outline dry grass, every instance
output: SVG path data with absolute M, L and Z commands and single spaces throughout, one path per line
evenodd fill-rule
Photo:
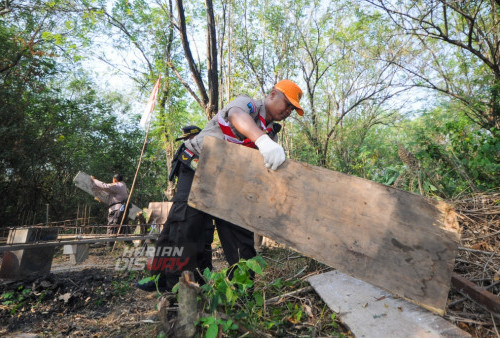
M 459 218 L 459 223 L 462 231 L 459 252 L 455 265 L 454 271 L 483 288 L 496 295 L 500 295 L 500 193 L 482 193 L 452 201 Z M 459 294 L 455 289 L 450 292 L 447 313 L 445 317 L 476 337 L 499 337 L 498 329 L 500 325 L 500 314 L 491 313 L 482 306 L 469 299 L 466 295 Z

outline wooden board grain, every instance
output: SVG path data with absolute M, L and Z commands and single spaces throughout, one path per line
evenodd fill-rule
M 166 221 L 171 208 L 173 202 L 167 202 L 169 201 L 165 202 L 150 202 L 148 206 L 148 211 L 151 212 L 148 223 L 153 224 L 157 224 L 162 226 Z
M 207 136 L 189 197 L 189 204 L 198 209 L 269 237 L 319 261 L 350 275 L 387 290 L 439 314 L 444 314 L 459 237 L 455 213 L 449 205 L 367 180 L 298 162 L 289 159 L 276 171 L 266 169 L 261 155 L 258 151 Z

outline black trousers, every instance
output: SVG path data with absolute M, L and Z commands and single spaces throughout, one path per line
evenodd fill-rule
M 115 209 L 117 210 L 109 211 L 108 213 L 108 227 L 106 230 L 106 234 L 111 235 L 115 234 L 117 233 L 124 214 L 125 214 L 124 226 L 120 229 L 120 233 L 123 234 L 128 234 L 130 233 L 130 229 L 127 225 L 128 215 L 128 209 L 126 213 L 124 211 L 120 211 L 120 209 Z M 110 225 L 117 225 L 115 226 L 109 226 Z
M 177 190 L 169 215 L 162 231 L 155 245 L 155 257 L 150 265 L 150 269 L 153 274 L 162 273 L 160 281 L 166 283 L 168 290 L 177 283 L 183 270 L 189 270 L 193 272 L 200 282 L 202 281 L 197 271 L 203 272 L 207 268 L 212 269 L 212 256 L 211 245 L 214 235 L 214 223 L 215 223 L 221 243 L 227 261 L 231 266 L 241 259 L 250 259 L 256 255 L 254 244 L 254 234 L 250 231 L 191 207 L 187 204 L 187 200 L 194 175 L 194 171 L 181 164 L 178 181 Z
M 114 227 L 108 227 L 106 233 L 109 234 L 116 234 L 118 231 L 120 223 L 121 222 L 124 215 L 125 213 L 125 218 L 124 222 L 125 226 L 122 226 L 121 230 L 120 231 L 121 234 L 126 234 L 130 233 L 130 227 L 126 226 L 128 219 L 129 209 L 128 207 L 127 212 L 121 211 L 118 209 L 111 211 L 108 212 L 108 226 L 111 225 L 117 225 Z

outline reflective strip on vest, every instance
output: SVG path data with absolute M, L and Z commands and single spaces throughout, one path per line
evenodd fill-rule
M 247 138 L 243 140 L 239 140 L 232 130 L 231 130 L 229 122 L 227 122 L 222 118 L 221 111 L 217 115 L 217 120 L 222 132 L 223 132 L 225 140 L 233 143 L 240 144 L 252 148 L 257 148 L 254 142 Z M 272 127 L 266 128 L 265 120 L 260 114 L 258 115 L 260 122 L 260 129 L 268 133 L 272 130 Z M 253 107 L 251 107 L 252 112 Z

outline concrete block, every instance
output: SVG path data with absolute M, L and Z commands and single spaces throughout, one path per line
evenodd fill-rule
M 308 281 L 332 311 L 336 312 L 340 320 L 348 326 L 356 337 L 470 337 L 467 333 L 441 317 L 403 299 L 395 297 L 390 293 L 370 284 L 337 271 L 333 271 L 310 277 Z
M 21 250 L 9 251 L 5 251 L 0 272 L 0 278 L 18 280 L 33 274 L 46 274 L 50 273 L 55 247 L 40 247 Z M 40 241 L 52 241 L 57 239 L 58 229 L 38 227 L 28 227 L 26 228 L 18 228 L 10 230 L 7 242 L 9 244 L 34 243 Z
M 79 264 L 86 260 L 88 258 L 89 252 L 89 245 L 87 244 L 67 244 L 69 245 L 64 245 L 63 252 L 63 254 L 69 254 L 70 256 L 70 263 L 75 264 Z

